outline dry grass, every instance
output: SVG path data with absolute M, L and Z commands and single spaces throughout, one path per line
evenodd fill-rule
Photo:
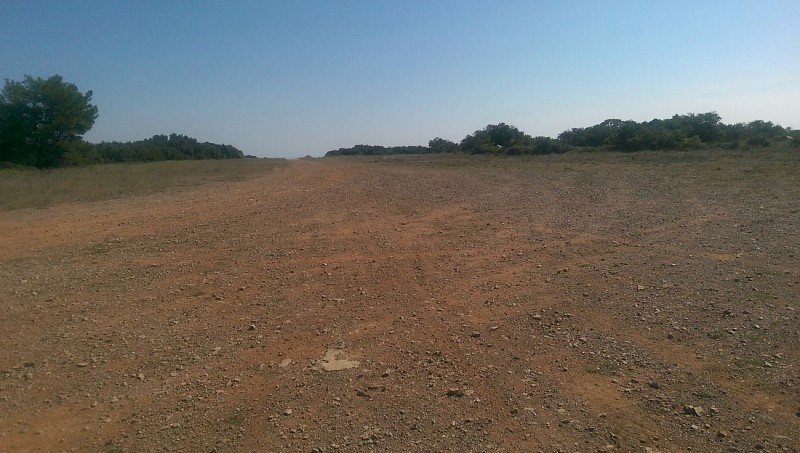
M 775 179 L 785 181 L 800 178 L 800 148 L 783 144 L 767 148 L 727 150 L 716 148 L 687 151 L 645 151 L 626 153 L 612 151 L 574 150 L 564 154 L 521 156 L 500 156 L 449 154 L 334 157 L 334 159 L 351 159 L 374 163 L 459 169 L 464 168 L 475 168 L 531 171 L 535 170 L 541 174 L 559 173 L 572 174 L 577 178 L 607 174 L 621 168 L 649 170 L 657 167 L 659 176 L 700 178 L 710 183 L 723 186 L 744 180 L 761 180 L 765 183 Z
M 498 167 L 526 165 L 561 164 L 598 164 L 684 165 L 699 166 L 723 163 L 760 162 L 764 165 L 781 167 L 785 164 L 793 166 L 800 163 L 800 148 L 782 144 L 764 148 L 728 150 L 717 148 L 683 151 L 672 150 L 624 152 L 597 150 L 591 148 L 574 150 L 563 154 L 531 155 L 525 156 L 450 154 L 395 155 L 379 156 L 351 156 L 339 157 L 346 159 L 359 159 L 370 162 L 409 164 L 418 164 L 439 167 Z
M 195 186 L 211 182 L 237 180 L 268 171 L 285 163 L 284 159 L 238 159 L 234 160 L 214 160 L 172 161 L 149 163 L 110 164 L 85 167 L 38 170 L 32 169 L 0 171 L 0 210 L 9 210 L 50 206 L 68 202 L 101 200 L 154 193 L 168 189 Z

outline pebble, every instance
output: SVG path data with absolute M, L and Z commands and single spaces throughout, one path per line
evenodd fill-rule
M 690 415 L 701 416 L 704 412 L 703 408 L 699 406 L 695 406 L 687 405 L 688 406 L 684 406 L 684 413 Z
M 451 388 L 447 390 L 446 395 L 446 396 L 451 397 L 460 397 L 464 396 L 464 394 L 463 390 L 456 388 Z

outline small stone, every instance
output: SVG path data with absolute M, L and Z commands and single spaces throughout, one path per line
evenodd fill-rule
M 254 331 L 256 330 L 256 326 L 251 324 L 251 326 L 250 324 L 247 330 L 250 331 Z
M 292 409 L 287 409 L 282 413 L 287 416 L 294 414 L 293 413 Z
M 321 369 L 327 372 L 340 371 L 358 367 L 360 363 L 359 361 L 355 361 L 336 358 L 343 352 L 337 349 L 328 349 L 323 359 L 322 357 Z
M 477 338 L 481 336 L 481 333 L 478 331 L 473 331 L 470 335 L 471 337 L 476 338 Z
M 542 316 L 538 314 L 534 315 L 531 317 L 535 320 L 541 320 L 542 318 Z
M 78 367 L 82 367 L 80 368 L 87 367 L 88 367 L 89 363 L 87 362 L 77 362 L 76 365 Z
M 659 383 L 656 381 L 650 381 L 648 384 L 650 388 L 655 389 L 659 389 L 660 387 Z
M 464 394 L 463 390 L 456 388 L 451 388 L 447 390 L 446 395 L 446 396 L 451 397 L 460 397 L 464 396 Z
M 702 416 L 702 415 L 704 411 L 702 407 L 698 406 L 693 406 L 689 405 L 684 407 L 684 413 L 689 415 Z
M 356 391 L 356 395 L 360 397 L 363 397 L 368 398 L 371 396 L 366 392 L 360 389 Z

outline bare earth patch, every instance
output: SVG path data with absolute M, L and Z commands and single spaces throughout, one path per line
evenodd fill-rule
M 258 177 L 123 199 L 0 212 L 0 450 L 7 451 L 688 451 L 796 451 L 800 441 L 800 304 L 800 158 L 791 152 L 689 154 L 571 155 L 513 159 L 449 158 L 339 159 L 293 161 Z

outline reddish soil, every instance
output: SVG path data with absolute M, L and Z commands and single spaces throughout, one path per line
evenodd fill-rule
M 734 158 L 714 152 L 701 159 L 642 155 L 550 156 L 522 159 L 351 159 L 299 160 L 247 181 L 220 183 L 150 196 L 0 213 L 0 451 L 304 451 L 566 451 L 798 451 L 800 440 L 800 157 L 760 152 Z

